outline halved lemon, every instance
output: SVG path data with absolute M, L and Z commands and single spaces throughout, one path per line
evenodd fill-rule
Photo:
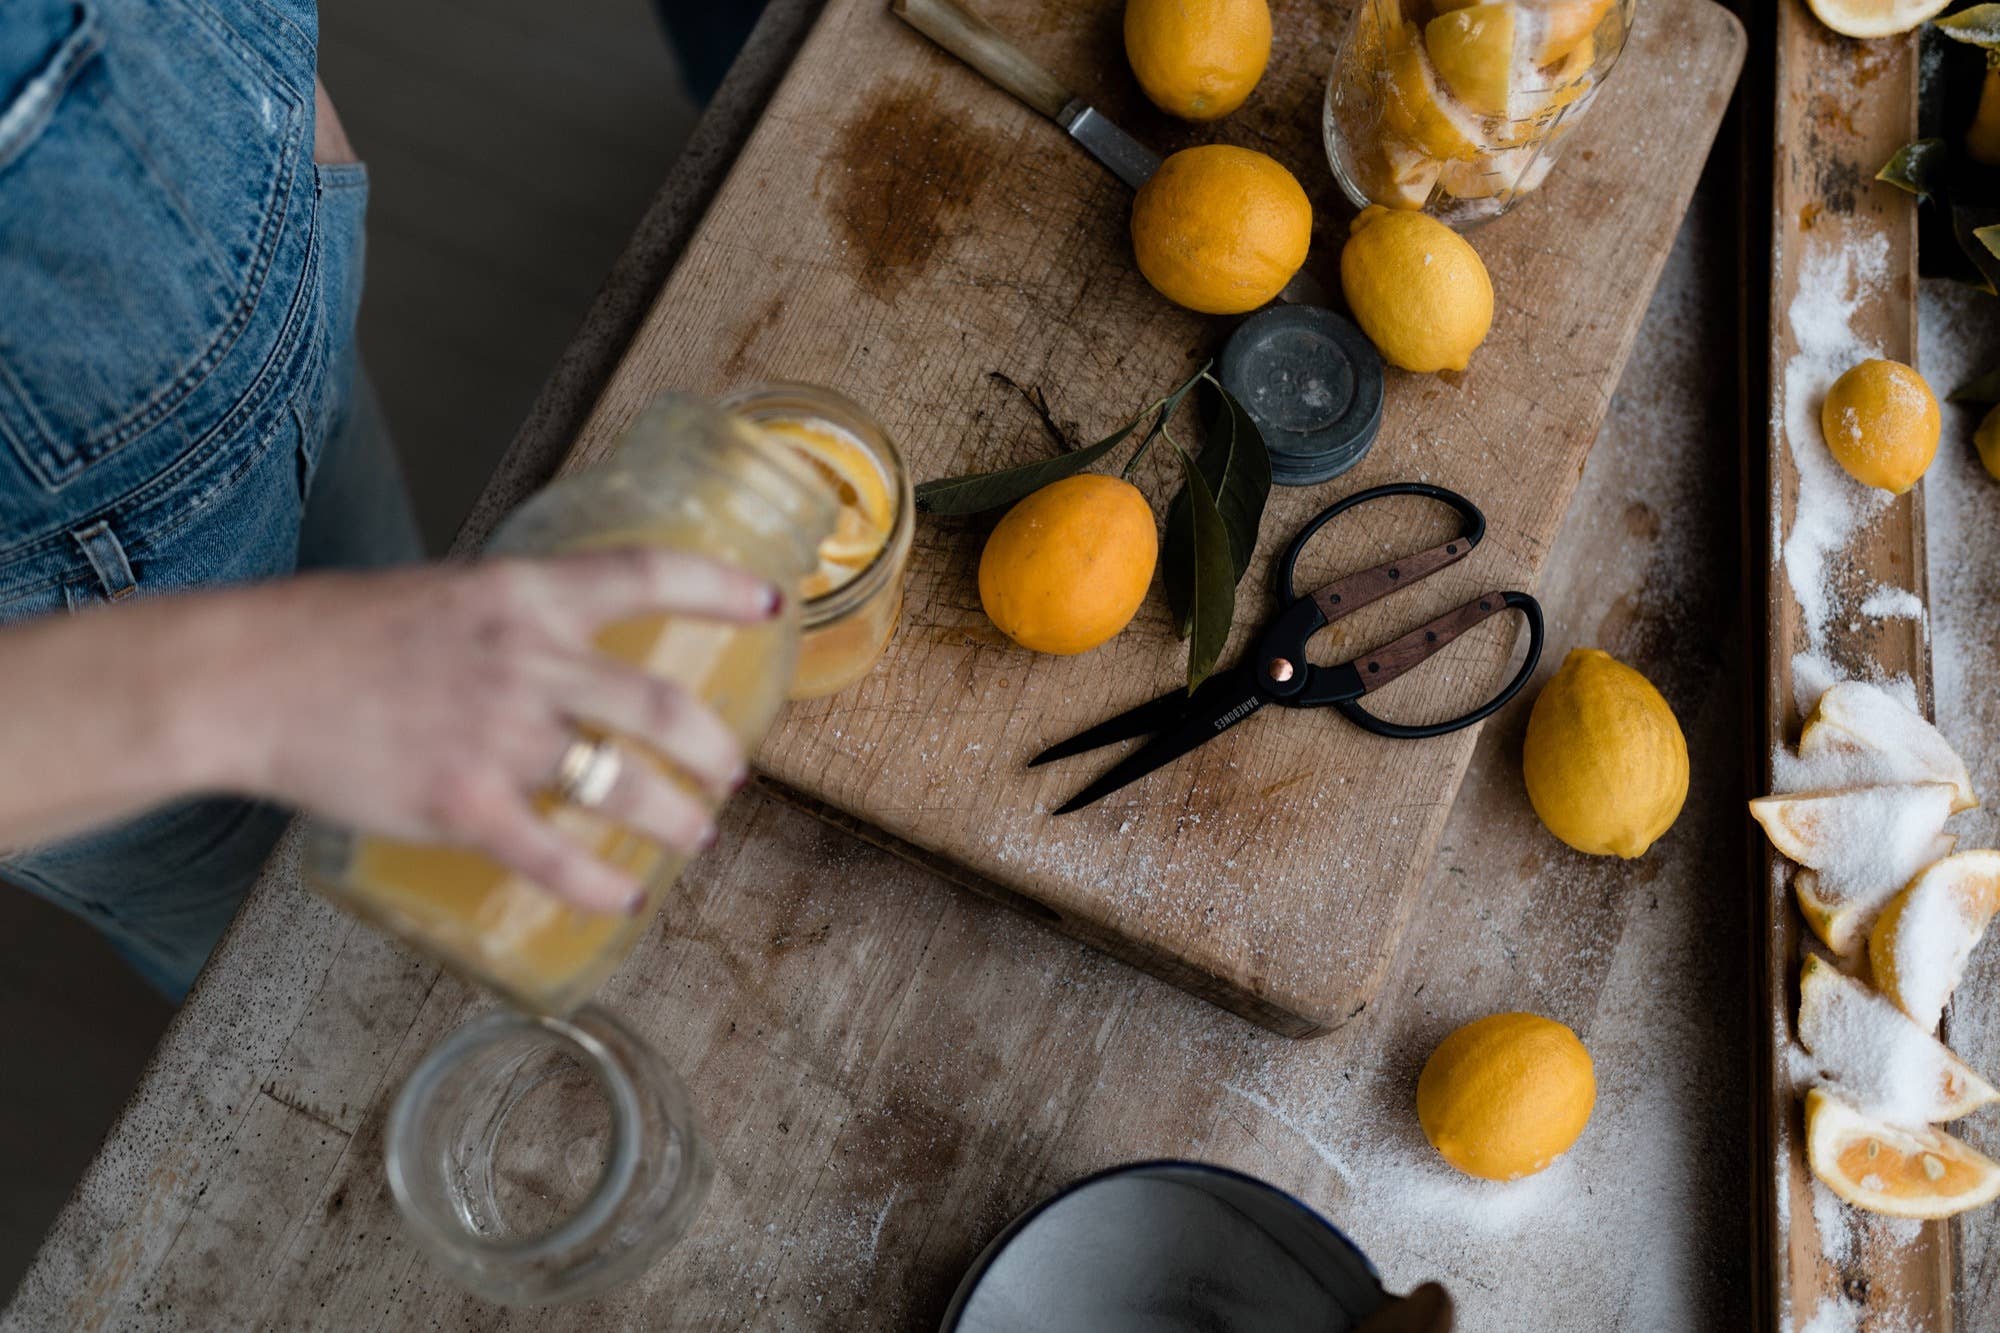
M 1978 806 L 1966 764 L 1935 726 L 1882 688 L 1871 683 L 1850 681 L 1836 684 L 1824 692 L 1802 729 L 1798 750 L 1802 760 L 1854 757 L 1854 769 L 1873 782 L 1945 782 L 1954 788 L 1953 813 Z
M 1892 1123 L 1916 1125 L 1957 1119 L 2000 1099 L 2000 1092 L 1883 996 L 1819 958 L 1809 954 L 1801 970 L 1797 1036 L 1822 1074 L 1859 1107 Z
M 1866 39 L 1900 34 L 1910 31 L 1943 11 L 1951 0 L 1808 0 L 1808 6 L 1817 18 L 1833 31 L 1852 38 Z
M 1442 83 L 1455 96 L 1473 110 L 1492 117 L 1507 114 L 1514 66 L 1516 6 L 1508 0 L 1494 0 L 1439 14 L 1424 27 L 1424 45 Z
M 1916 1023 L 1934 1033 L 1945 1005 L 1961 979 L 1966 962 L 2000 904 L 2000 851 L 1981 849 L 1946 857 L 1927 867 L 1887 905 L 1873 928 L 1868 945 L 1874 985 Z
M 1793 890 L 1802 914 L 1817 937 L 1843 959 L 1854 959 L 1868 944 L 1869 932 L 1887 903 L 1909 882 L 1890 879 L 1871 885 L 1828 879 L 1813 869 L 1800 869 L 1794 874 Z M 1956 835 L 1939 834 L 1919 858 L 1925 866 L 1951 855 L 1956 845 Z
M 1949 1217 L 2000 1197 L 2000 1165 L 1942 1130 L 1897 1128 L 1875 1120 L 1823 1089 L 1813 1088 L 1805 1098 L 1808 1162 L 1814 1174 L 1847 1203 L 1875 1212 L 1904 1218 L 1935 1219 Z

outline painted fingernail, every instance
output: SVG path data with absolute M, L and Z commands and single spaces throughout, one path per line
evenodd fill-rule
M 738 770 L 729 783 L 729 791 L 732 795 L 742 790 L 748 782 L 750 776 L 749 771 L 746 767 Z
M 711 823 L 704 828 L 697 840 L 697 850 L 705 852 L 714 846 L 718 839 L 719 831 L 715 824 Z
M 782 612 L 784 604 L 783 592 L 776 584 L 766 586 L 764 615 L 768 618 L 775 618 Z
M 634 892 L 627 901 L 625 905 L 625 911 L 628 916 L 637 917 L 644 909 L 647 902 L 647 893 L 643 889 Z

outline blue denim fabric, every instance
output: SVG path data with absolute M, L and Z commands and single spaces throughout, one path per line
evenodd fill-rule
M 311 0 L 6 0 L 0 11 L 0 623 L 189 587 L 276 578 L 308 562 L 371 566 L 419 557 L 420 549 L 383 424 L 355 352 L 367 179 L 362 166 L 312 163 L 316 16 Z M 184 801 L 106 830 L 0 859 L 0 879 L 36 891 L 93 922 L 167 995 L 183 995 L 283 828 L 285 812 L 240 800 Z

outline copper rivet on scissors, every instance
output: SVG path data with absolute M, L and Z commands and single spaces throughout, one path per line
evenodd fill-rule
M 1267 666 L 1267 673 L 1274 681 L 1282 683 L 1290 680 L 1294 674 L 1294 666 L 1290 661 L 1281 657 L 1273 659 Z

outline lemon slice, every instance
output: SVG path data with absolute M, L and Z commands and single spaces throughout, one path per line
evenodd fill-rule
M 1951 0 L 1808 0 L 1809 7 L 1815 16 L 1830 29 L 1845 36 L 1863 39 L 1895 35 L 1910 31 L 1935 16 L 1947 7 Z
M 1444 86 L 1468 107 L 1483 114 L 1497 116 L 1507 113 L 1512 79 L 1516 25 L 1514 4 L 1507 0 L 1456 9 L 1433 18 L 1424 28 L 1424 46 Z
M 1952 812 L 1971 809 L 1979 804 L 1965 763 L 1935 726 L 1881 687 L 1865 682 L 1841 682 L 1825 690 L 1803 728 L 1798 749 L 1805 766 L 1825 770 L 1828 777 L 1851 779 L 1841 786 L 1925 781 L 1950 783 L 1954 791 Z
M 1794 876 L 1793 887 L 1801 912 L 1817 937 L 1838 955 L 1846 959 L 1855 958 L 1868 942 L 1869 932 L 1885 904 L 1904 887 L 1892 881 L 1884 885 L 1862 886 L 1827 879 L 1812 869 L 1800 869 Z M 1927 865 L 1951 855 L 1956 845 L 1955 835 L 1939 834 L 1920 858 Z
M 1815 956 L 1808 956 L 1801 970 L 1797 1032 L 1800 1044 L 1809 1052 L 1818 1071 L 1861 1110 L 1895 1124 L 1915 1125 L 1957 1119 L 2000 1099 L 2000 1092 L 1882 995 Z
M 1388 38 L 1384 55 L 1383 116 L 1391 129 L 1432 156 L 1445 159 L 1470 157 L 1479 149 L 1475 129 L 1464 112 L 1450 105 L 1440 90 L 1420 32 L 1415 24 L 1405 24 L 1401 32 Z
M 819 568 L 804 581 L 801 591 L 809 600 L 844 585 L 875 560 L 888 542 L 895 516 L 889 480 L 872 451 L 854 437 L 830 423 L 816 420 L 780 418 L 759 422 L 763 430 L 780 438 L 810 465 L 835 496 L 839 506 L 835 529 L 819 546 Z
M 1935 1032 L 1944 1007 L 1963 975 L 1964 966 L 2000 904 L 2000 851 L 1973 850 L 1940 860 L 1928 867 L 1885 907 L 1871 934 L 1868 946 L 1873 980 L 1883 994 L 1925 1030 Z
M 1591 38 L 1614 6 L 1617 0 L 1540 0 L 1528 12 L 1534 65 L 1549 66 L 1563 60 Z
M 1946 1218 L 2000 1197 L 2000 1165 L 1947 1133 L 1931 1129 L 1903 1129 L 1879 1123 L 1827 1091 L 1815 1087 L 1806 1095 L 1807 1157 L 1812 1170 L 1838 1197 L 1858 1207 L 1890 1216 L 1924 1219 Z
M 1856 879 L 1864 869 L 1878 868 L 1888 873 L 1907 865 L 1903 883 L 1924 864 L 1917 856 L 1926 848 L 1948 817 L 1955 792 L 1947 783 L 1925 782 L 1774 795 L 1753 799 L 1748 806 L 1775 847 L 1788 858 L 1804 866 Z

